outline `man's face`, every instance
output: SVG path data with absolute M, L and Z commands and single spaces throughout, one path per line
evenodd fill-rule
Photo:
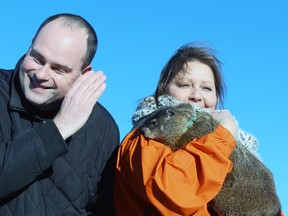
M 87 36 L 84 30 L 72 30 L 69 28 L 64 26 L 57 20 L 46 25 L 39 33 L 37 37 L 27 53 L 20 67 L 20 85 L 27 100 L 40 109 L 45 110 L 55 109 L 63 99 L 66 93 L 73 83 L 81 74 L 81 68 L 83 64 L 87 45 Z

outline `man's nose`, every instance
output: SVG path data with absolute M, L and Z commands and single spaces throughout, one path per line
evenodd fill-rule
M 46 65 L 43 65 L 39 68 L 38 68 L 34 74 L 36 76 L 37 80 L 48 80 L 50 77 L 50 68 L 48 64 L 44 64 Z

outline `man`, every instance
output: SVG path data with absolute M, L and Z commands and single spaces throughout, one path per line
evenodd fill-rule
M 59 215 L 113 215 L 113 186 L 115 154 L 119 144 L 119 132 L 118 127 L 108 111 L 97 101 L 105 89 L 105 76 L 101 71 L 93 72 L 91 62 L 95 54 L 97 46 L 97 35 L 89 23 L 81 17 L 73 14 L 59 14 L 50 17 L 44 21 L 38 30 L 27 53 L 20 59 L 14 70 L 0 70 L 0 211 L 0 215 L 28 216 Z

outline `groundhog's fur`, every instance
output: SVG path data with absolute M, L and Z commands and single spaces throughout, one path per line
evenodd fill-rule
M 233 168 L 226 178 L 222 188 L 219 193 L 208 205 L 209 211 L 211 215 L 240 216 L 244 215 L 253 216 L 280 216 L 281 210 L 280 202 L 276 193 L 274 179 L 272 174 L 266 166 L 245 147 L 241 143 L 237 143 L 230 157 L 233 164 Z M 219 123 L 208 113 L 195 108 L 189 103 L 182 103 L 178 105 L 163 107 L 152 113 L 139 128 L 145 137 L 157 140 L 171 147 L 172 150 L 175 151 L 185 145 L 193 139 L 204 135 L 213 131 Z

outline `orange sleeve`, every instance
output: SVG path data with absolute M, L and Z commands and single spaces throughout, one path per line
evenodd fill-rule
M 228 158 L 236 144 L 234 139 L 230 133 L 222 126 L 218 126 L 215 131 L 198 139 L 194 139 L 184 147 L 176 152 L 172 153 L 170 148 L 154 140 L 148 140 L 137 130 L 130 132 L 122 142 L 119 151 L 116 169 L 115 194 L 115 204 L 117 215 L 143 215 L 143 211 L 152 211 L 154 215 L 193 215 L 208 215 L 206 208 L 206 204 L 217 195 L 225 179 L 227 173 L 231 171 L 232 167 L 231 161 Z

